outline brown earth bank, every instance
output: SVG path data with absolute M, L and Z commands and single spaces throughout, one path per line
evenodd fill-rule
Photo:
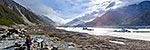
M 45 35 L 49 37 L 57 37 L 56 39 L 59 41 L 67 42 L 71 42 L 75 44 L 74 48 L 75 47 L 79 48 L 77 49 L 80 50 L 150 50 L 150 42 L 148 41 L 139 40 L 131 39 L 124 38 L 120 37 L 104 36 L 99 35 L 99 36 L 94 35 L 90 35 L 86 33 L 73 32 L 69 31 L 62 30 L 58 29 L 56 29 L 46 26 L 28 26 L 24 27 L 15 27 L 16 29 L 20 29 L 24 28 L 26 30 L 26 34 L 32 34 L 33 36 L 36 35 Z M 119 42 L 121 43 L 116 43 Z

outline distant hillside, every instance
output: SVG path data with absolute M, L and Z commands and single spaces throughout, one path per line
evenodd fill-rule
M 126 21 L 126 23 L 125 21 L 123 25 L 134 26 L 134 25 L 139 26 L 150 26 L 150 20 L 149 22 L 150 18 L 150 10 L 145 10 L 145 11 L 139 14 L 134 18 L 132 18 Z

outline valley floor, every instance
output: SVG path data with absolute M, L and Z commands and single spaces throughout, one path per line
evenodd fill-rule
M 73 31 L 68 31 L 60 29 L 53 29 L 49 27 L 37 26 L 29 26 L 31 27 L 26 27 L 27 32 L 25 33 L 27 34 L 31 34 L 33 35 L 33 39 L 38 39 L 36 38 L 44 39 L 44 44 L 45 42 L 44 47 L 47 43 L 48 47 L 52 48 L 50 47 L 56 46 L 61 50 L 150 50 L 150 41 L 138 40 L 125 38 L 121 37 L 117 37 L 105 35 L 92 35 L 85 33 L 81 32 L 83 33 L 79 32 L 81 33 Z M 6 48 L 12 45 L 10 45 L 10 44 L 14 45 L 14 41 L 15 42 L 25 43 L 24 42 L 23 38 L 22 41 L 18 40 L 0 40 L 1 41 L 0 43 L 0 47 L 1 49 Z M 37 47 L 38 49 L 36 42 L 35 45 L 35 49 L 39 50 L 37 49 Z

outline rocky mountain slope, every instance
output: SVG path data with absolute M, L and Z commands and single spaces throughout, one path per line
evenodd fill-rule
M 145 11 L 139 14 L 134 18 L 129 19 L 128 21 L 124 22 L 124 25 L 128 25 L 133 26 L 133 25 L 140 26 L 149 26 L 150 24 L 149 19 L 150 21 L 150 10 L 145 10 Z
M 150 1 L 145 1 L 138 4 L 135 4 L 119 8 L 112 10 L 107 11 L 106 13 L 99 17 L 98 17 L 94 20 L 90 22 L 84 24 L 84 25 L 89 26 L 95 27 L 98 26 L 96 27 L 103 26 L 124 26 L 128 25 L 132 26 L 130 25 L 135 26 L 141 25 L 139 26 L 149 25 L 149 22 L 146 21 L 149 20 L 149 16 L 150 12 L 149 14 L 150 6 Z
M 12 0 L 0 0 L 1 10 L 0 8 L 1 12 L 0 10 L 1 14 L 1 16 L 4 18 L 1 18 L 1 23 L 0 24 L 6 25 L 15 24 L 20 24 L 31 25 L 40 24 L 44 24 L 48 23 L 43 21 L 45 20 L 43 20 L 38 16 L 29 10 L 20 5 Z M 6 20 L 9 19 L 11 20 Z
M 8 7 L 4 7 L 6 6 L 0 4 L 0 24 L 3 25 L 16 24 L 24 24 L 24 21 L 19 18 L 22 18 L 10 9 Z

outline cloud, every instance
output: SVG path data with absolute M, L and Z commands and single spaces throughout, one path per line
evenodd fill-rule
M 110 9 L 115 9 L 122 6 L 125 6 L 133 4 L 139 3 L 143 1 L 146 1 L 144 0 L 17 0 L 18 2 L 26 6 L 26 7 L 30 7 L 31 8 L 35 11 L 37 12 L 35 13 L 42 14 L 47 14 L 47 15 L 59 18 L 61 18 L 59 17 L 64 18 L 60 20 L 66 19 L 64 20 L 69 21 L 76 18 L 84 16 L 85 14 L 89 14 L 96 11 L 96 12 L 101 11 L 106 11 Z M 115 2 L 115 5 L 112 6 L 107 9 L 105 9 L 110 3 L 114 2 Z M 147 0 L 149 1 L 150 1 L 150 0 Z
M 90 0 L 89 2 L 83 3 L 81 2 L 83 4 L 78 5 L 68 10 L 79 10 L 79 11 L 82 11 L 82 13 L 80 13 L 77 15 L 67 20 L 67 22 L 79 17 L 78 18 L 84 16 L 85 14 L 89 14 L 96 11 L 96 12 L 99 12 L 99 11 L 106 11 L 110 9 L 115 9 L 123 6 L 127 6 L 132 4 L 137 4 L 143 1 L 146 1 L 146 0 Z M 115 4 L 113 4 L 113 6 L 109 7 L 108 9 L 105 8 L 110 5 L 111 3 L 115 3 Z M 72 1 L 70 0 L 71 3 L 73 3 L 74 1 Z M 74 3 L 74 4 L 76 4 Z M 79 8 L 81 8 L 79 9 Z M 82 0 L 83 1 L 83 0 Z M 84 10 L 84 11 L 83 11 Z

